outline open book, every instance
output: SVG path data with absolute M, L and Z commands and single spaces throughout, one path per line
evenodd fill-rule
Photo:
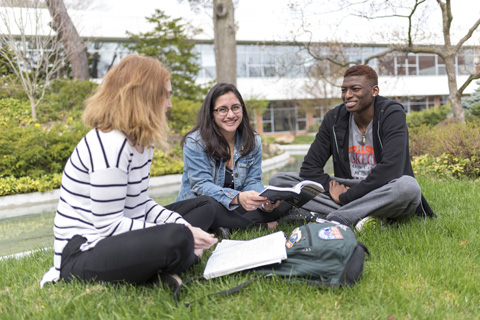
M 258 195 L 267 197 L 270 201 L 284 200 L 294 205 L 295 206 L 300 207 L 312 199 L 319 194 L 324 192 L 323 186 L 319 183 L 312 181 L 308 180 L 304 180 L 292 187 L 284 187 L 268 186 Z
M 217 246 L 208 260 L 203 274 L 204 278 L 209 279 L 229 274 L 236 272 L 274 263 L 278 263 L 287 258 L 286 247 L 285 245 L 286 241 L 285 235 L 281 230 L 272 234 L 246 241 L 222 240 Z

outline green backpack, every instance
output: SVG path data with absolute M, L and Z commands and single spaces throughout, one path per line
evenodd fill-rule
M 207 296 L 231 294 L 239 291 L 252 282 L 262 278 L 278 276 L 286 282 L 297 283 L 304 283 L 321 288 L 350 286 L 359 280 L 361 275 L 368 250 L 362 243 L 358 241 L 352 229 L 339 223 L 325 220 L 317 219 L 317 223 L 310 223 L 294 229 L 287 240 L 287 259 L 278 264 L 274 264 L 243 271 L 244 272 L 256 272 L 256 277 L 245 282 L 233 288 L 211 294 Z M 175 290 L 173 296 L 176 302 L 179 302 L 179 292 L 182 287 L 195 280 L 202 280 L 203 276 L 197 276 L 189 279 L 181 286 Z
M 355 235 L 351 228 L 334 222 L 318 219 L 316 223 L 306 224 L 293 230 L 286 243 L 288 258 L 281 263 L 255 269 L 258 272 L 282 277 L 285 281 L 294 282 L 302 282 L 322 288 L 327 287 L 334 287 L 351 286 L 360 278 L 368 250 L 362 243 L 357 240 Z

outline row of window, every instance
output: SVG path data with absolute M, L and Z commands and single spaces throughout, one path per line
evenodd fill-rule
M 263 133 L 303 132 L 310 130 L 307 126 L 307 113 L 311 113 L 313 120 L 311 126 L 316 129 L 320 124 L 327 110 L 334 106 L 322 107 L 315 107 L 307 111 L 292 105 L 293 106 L 284 107 L 280 106 L 275 102 L 271 102 L 269 106 L 262 115 L 262 123 Z M 448 97 L 446 96 L 435 97 L 431 96 L 425 97 L 402 97 L 397 99 L 404 107 L 407 113 L 431 108 L 439 104 L 443 105 L 448 102 Z M 256 127 L 256 120 L 251 124 Z M 256 119 L 255 114 L 250 118 Z
M 242 78 L 260 78 L 283 77 L 302 78 L 320 71 L 324 74 L 334 74 L 339 67 L 326 61 L 316 61 L 304 50 L 299 47 L 282 45 L 275 46 L 269 45 L 253 44 L 251 45 L 237 45 L 237 77 Z M 439 56 L 428 54 L 392 54 L 367 62 L 381 75 L 396 76 L 446 75 L 446 69 L 444 61 Z M 109 68 L 129 53 L 121 43 L 109 42 L 96 42 L 90 44 L 88 49 L 91 54 L 92 63 L 95 70 L 94 74 L 99 78 L 103 77 Z M 369 56 L 382 52 L 386 48 L 378 47 L 331 47 L 326 46 L 318 48 L 316 53 L 320 56 L 329 55 L 340 61 L 359 64 L 363 64 Z M 195 49 L 198 53 L 198 62 L 201 66 L 201 70 L 198 76 L 201 79 L 212 79 L 216 78 L 214 44 L 196 44 Z M 480 67 L 479 61 L 480 51 L 473 49 L 465 49 L 456 58 L 456 72 L 461 75 L 479 71 Z

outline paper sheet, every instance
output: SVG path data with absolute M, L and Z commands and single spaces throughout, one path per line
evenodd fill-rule
M 224 240 L 219 243 L 207 262 L 204 272 L 204 277 L 208 279 L 240 271 L 274 263 L 278 263 L 287 258 L 285 242 L 286 240 L 284 233 L 280 231 L 269 235 L 246 241 Z

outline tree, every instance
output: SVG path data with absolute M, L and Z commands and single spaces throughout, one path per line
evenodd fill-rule
M 480 119 L 480 81 L 475 82 L 478 86 L 472 94 L 468 97 L 464 97 L 462 100 L 462 106 L 473 116 L 479 119 Z
M 236 31 L 237 27 L 235 23 L 234 6 L 234 0 L 187 0 L 190 4 L 191 8 L 197 11 L 201 7 L 207 9 L 213 9 L 214 41 L 214 47 L 216 67 L 217 83 L 224 82 L 236 85 L 237 75 L 236 35 Z M 183 0 L 179 0 L 181 3 Z
M 385 51 L 372 55 L 364 60 L 365 64 L 374 59 L 378 59 L 393 53 L 421 53 L 438 55 L 444 62 L 448 81 L 449 98 L 456 123 L 465 123 L 465 118 L 461 103 L 461 97 L 464 91 L 473 80 L 480 78 L 480 72 L 473 70 L 465 82 L 458 87 L 455 66 L 455 58 L 465 44 L 480 27 L 480 18 L 473 22 L 467 30 L 463 30 L 463 36 L 454 44 L 451 28 L 453 17 L 452 13 L 451 0 L 436 0 L 436 4 L 441 12 L 442 29 L 441 34 L 443 44 L 421 44 L 430 36 L 426 32 L 424 24 L 427 17 L 426 7 L 429 3 L 425 0 L 398 1 L 394 3 L 384 0 L 368 0 L 353 2 L 349 0 L 344 0 L 340 2 L 340 8 L 362 6 L 360 10 L 356 10 L 353 14 L 370 20 L 377 19 L 389 19 L 398 18 L 403 19 L 406 23 L 404 36 L 397 34 L 398 39 L 389 38 L 387 42 L 391 43 Z M 313 58 L 320 61 L 325 60 L 344 66 L 358 63 L 358 61 L 346 61 L 340 62 L 331 56 L 318 56 L 310 48 L 315 47 L 311 41 L 305 46 Z
M 232 0 L 214 0 L 213 16 L 214 26 L 214 43 L 216 63 L 217 82 L 224 82 L 236 85 L 237 58 L 236 57 L 236 28 L 234 14 L 234 8 Z
M 69 16 L 63 0 L 45 0 L 49 11 L 53 21 L 53 24 L 65 48 L 67 57 L 71 65 L 73 78 L 83 80 L 89 80 L 89 73 L 88 58 L 85 44 L 84 44 L 73 23 Z
M 44 17 L 43 3 L 39 0 L 29 0 L 29 8 L 17 7 L 19 1 L 11 0 L 3 0 L 0 9 L 0 56 L 6 60 L 29 99 L 32 113 L 32 119 L 36 121 L 37 113 L 37 107 L 43 98 L 52 78 L 56 77 L 66 62 L 61 42 L 49 24 L 49 18 Z
M 141 54 L 157 58 L 160 61 L 172 72 L 172 79 L 174 95 L 181 98 L 195 101 L 201 100 L 206 92 L 202 87 L 195 84 L 195 79 L 200 69 L 197 59 L 197 54 L 194 50 L 195 43 L 188 38 L 187 32 L 194 34 L 198 31 L 180 22 L 180 18 L 172 19 L 162 11 L 157 9 L 155 13 L 150 17 L 146 18 L 148 22 L 154 25 L 154 30 L 136 35 L 129 32 L 127 32 L 132 43 L 126 45 L 128 49 Z

